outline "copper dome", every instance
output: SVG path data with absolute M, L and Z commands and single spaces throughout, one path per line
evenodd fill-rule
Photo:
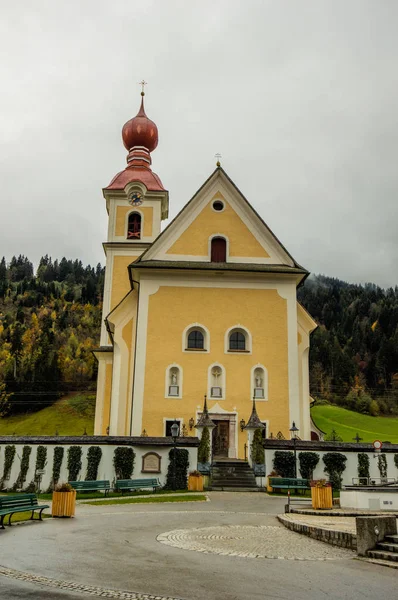
M 140 109 L 137 115 L 125 123 L 122 130 L 122 137 L 125 148 L 129 151 L 134 147 L 138 146 L 145 147 L 150 153 L 158 146 L 158 130 L 156 124 L 151 120 L 147 116 L 144 109 L 144 99 L 142 94 L 142 100 Z

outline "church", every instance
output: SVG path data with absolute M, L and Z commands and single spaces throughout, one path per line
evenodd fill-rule
M 175 218 L 163 229 L 161 223 L 169 217 L 169 194 L 158 175 L 151 170 L 152 154 L 158 143 L 157 125 L 146 116 L 143 91 L 139 113 L 122 127 L 122 137 L 127 154 L 127 165 L 103 190 L 109 220 L 107 240 L 103 245 L 107 257 L 103 299 L 103 320 L 100 345 L 95 351 L 98 364 L 95 435 L 169 437 L 172 423 L 177 420 L 182 435 L 197 435 L 196 426 L 203 413 L 206 396 L 209 416 L 215 426 L 212 433 L 213 455 L 244 459 L 247 436 L 245 429 L 254 403 L 265 437 L 289 438 L 293 422 L 301 439 L 311 439 L 308 353 L 311 333 L 317 324 L 297 301 L 297 289 L 309 274 L 289 253 L 218 162 L 215 169 Z

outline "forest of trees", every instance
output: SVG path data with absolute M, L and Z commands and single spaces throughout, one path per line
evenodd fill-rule
M 13 257 L 8 264 L 4 257 L 0 262 L 0 415 L 38 409 L 70 391 L 95 388 L 97 364 L 91 350 L 99 344 L 104 269 L 99 263 L 95 268 L 84 266 L 80 260 L 53 260 L 48 256 L 41 258 L 36 274 L 32 263 L 25 256 Z M 310 374 L 311 394 L 317 400 L 335 403 L 357 411 L 372 414 L 398 414 L 398 288 L 385 290 L 372 284 L 361 286 L 322 276 L 311 276 L 298 291 L 298 299 L 320 325 L 312 335 L 310 358 Z
M 322 276 L 311 276 L 298 291 L 298 299 L 320 325 L 312 335 L 310 355 L 310 382 L 312 396 L 317 399 L 324 400 L 361 412 L 373 415 L 384 414 L 398 414 L 398 288 L 385 290 L 373 284 L 359 285 L 350 284 L 339 280 Z
M 35 410 L 53 402 L 66 392 L 84 389 L 95 389 L 96 371 L 96 361 L 91 351 L 98 344 L 101 318 L 104 269 L 100 264 L 95 268 L 84 266 L 81 261 L 63 259 L 59 261 L 46 256 L 41 259 L 35 275 L 32 263 L 24 256 L 13 257 L 8 265 L 4 257 L 0 262 L 0 415 Z

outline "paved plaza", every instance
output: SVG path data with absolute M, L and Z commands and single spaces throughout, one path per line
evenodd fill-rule
M 397 571 L 356 560 L 352 551 L 330 546 L 285 529 L 274 516 L 283 511 L 284 498 L 268 498 L 265 494 L 211 492 L 209 502 L 106 506 L 78 505 L 76 519 L 66 520 L 47 519 L 43 522 L 17 525 L 0 532 L 1 553 L 0 568 L 0 598 L 6 600 L 29 599 L 74 600 L 92 597 L 123 598 L 127 600 L 229 600 L 275 598 L 316 599 L 327 596 L 332 599 L 394 597 L 396 592 Z

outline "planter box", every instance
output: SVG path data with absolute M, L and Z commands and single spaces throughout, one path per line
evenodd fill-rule
M 71 517 L 75 515 L 76 494 L 76 490 L 68 492 L 58 492 L 54 491 L 52 497 L 52 517 Z
M 312 507 L 315 509 L 331 509 L 333 506 L 332 489 L 331 485 L 327 487 L 311 487 L 311 491 Z
M 188 490 L 191 491 L 203 491 L 204 486 L 203 483 L 203 476 L 195 476 L 189 475 L 188 480 Z

